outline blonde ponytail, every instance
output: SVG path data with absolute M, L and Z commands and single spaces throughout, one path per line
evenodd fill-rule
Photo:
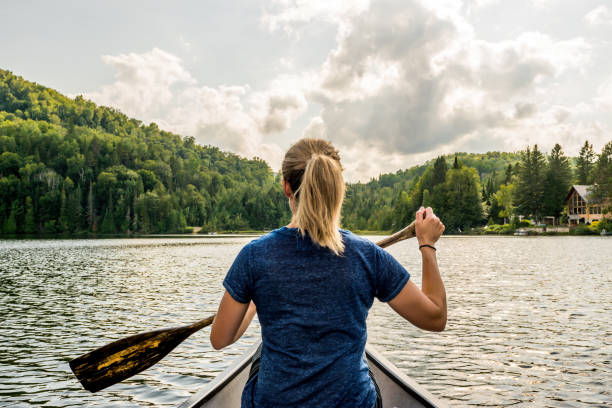
M 292 220 L 298 227 L 302 235 L 308 234 L 313 242 L 322 247 L 327 247 L 336 255 L 342 254 L 344 250 L 344 244 L 339 229 L 341 209 L 345 191 L 345 186 L 338 152 L 330 142 L 320 139 L 302 139 L 290 148 L 285 157 L 282 170 L 284 179 L 288 181 L 291 186 L 297 206 Z

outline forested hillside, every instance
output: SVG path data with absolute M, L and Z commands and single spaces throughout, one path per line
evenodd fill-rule
M 141 233 L 184 232 L 187 226 L 202 226 L 204 231 L 264 230 L 274 228 L 289 222 L 290 212 L 278 178 L 263 160 L 249 160 L 211 146 L 198 146 L 192 137 L 182 137 L 159 129 L 155 124 L 146 125 L 111 108 L 98 106 L 80 97 L 70 99 L 53 90 L 22 79 L 7 71 L 0 70 L 0 233 Z M 396 230 L 408 224 L 420 206 L 432 206 L 444 221 L 449 232 L 464 231 L 471 227 L 508 222 L 520 215 L 540 219 L 545 216 L 561 217 L 567 191 L 572 183 L 597 185 L 594 196 L 603 201 L 612 195 L 612 142 L 608 143 L 598 156 L 587 140 L 577 159 L 567 158 L 559 144 L 547 155 L 539 151 L 537 145 L 516 153 L 489 152 L 484 154 L 458 153 L 439 157 L 422 165 L 380 176 L 366 183 L 348 184 L 341 226 L 355 230 Z
M 352 229 L 365 230 L 396 230 L 410 222 L 409 218 L 414 216 L 414 212 L 423 204 L 429 205 L 438 204 L 435 209 L 446 215 L 445 207 L 453 207 L 460 211 L 461 202 L 456 204 L 449 201 L 460 198 L 442 197 L 442 186 L 434 193 L 434 186 L 446 182 L 446 169 L 452 167 L 456 159 L 461 167 L 472 168 L 469 178 L 462 181 L 471 182 L 472 203 L 495 192 L 505 180 L 509 165 L 512 172 L 520 159 L 520 154 L 512 153 L 489 152 L 484 154 L 460 153 L 449 155 L 391 174 L 385 174 L 367 183 L 356 183 L 347 185 L 347 195 L 343 212 L 343 223 Z M 447 225 L 456 230 L 457 227 L 464 228 L 482 223 L 484 215 L 481 210 L 476 209 L 478 216 L 474 219 L 459 219 Z M 450 173 L 453 177 L 452 183 L 458 183 L 457 171 Z M 435 162 L 439 163 L 437 176 L 433 176 Z M 441 166 L 443 161 L 446 166 L 444 171 Z M 432 202 L 435 193 L 436 203 Z M 460 184 L 455 188 L 461 188 Z
M 269 166 L 261 159 L 248 160 L 211 146 L 197 146 L 191 137 L 184 138 L 159 129 L 155 124 L 145 125 L 111 108 L 100 107 L 79 97 L 73 100 L 50 89 L 24 80 L 7 71 L 0 70 L 0 226 L 3 233 L 51 233 L 88 231 L 106 233 L 147 232 L 182 232 L 187 225 L 213 230 L 259 229 L 277 227 L 289 219 L 289 211 L 281 188 Z

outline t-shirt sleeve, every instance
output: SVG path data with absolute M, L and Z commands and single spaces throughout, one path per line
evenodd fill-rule
M 376 245 L 376 279 L 375 296 L 382 302 L 387 302 L 393 299 L 402 289 L 408 281 L 410 277 L 409 273 L 391 254 Z
M 235 301 L 242 303 L 249 303 L 252 298 L 252 274 L 250 257 L 251 247 L 250 245 L 246 245 L 238 254 L 228 272 L 222 284 Z

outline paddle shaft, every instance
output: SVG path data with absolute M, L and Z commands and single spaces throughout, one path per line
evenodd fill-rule
M 95 392 L 122 381 L 152 366 L 160 360 L 192 334 L 213 323 L 215 314 L 190 325 L 142 333 L 118 340 L 83 355 L 69 362 L 72 370 L 85 389 Z M 385 248 L 395 243 L 415 236 L 415 221 L 410 225 L 390 236 L 377 242 L 380 247 Z

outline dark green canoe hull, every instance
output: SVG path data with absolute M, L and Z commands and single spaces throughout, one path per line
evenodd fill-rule
M 383 408 L 418 408 L 422 407 L 441 408 L 448 407 L 439 401 L 414 381 L 405 375 L 371 346 L 366 345 L 366 359 L 380 388 L 383 399 Z M 221 373 L 210 383 L 184 403 L 180 405 L 180 408 L 212 407 L 217 408 L 239 408 L 242 390 L 248 378 L 251 360 L 257 349 L 258 343 L 242 356 L 233 364 Z

